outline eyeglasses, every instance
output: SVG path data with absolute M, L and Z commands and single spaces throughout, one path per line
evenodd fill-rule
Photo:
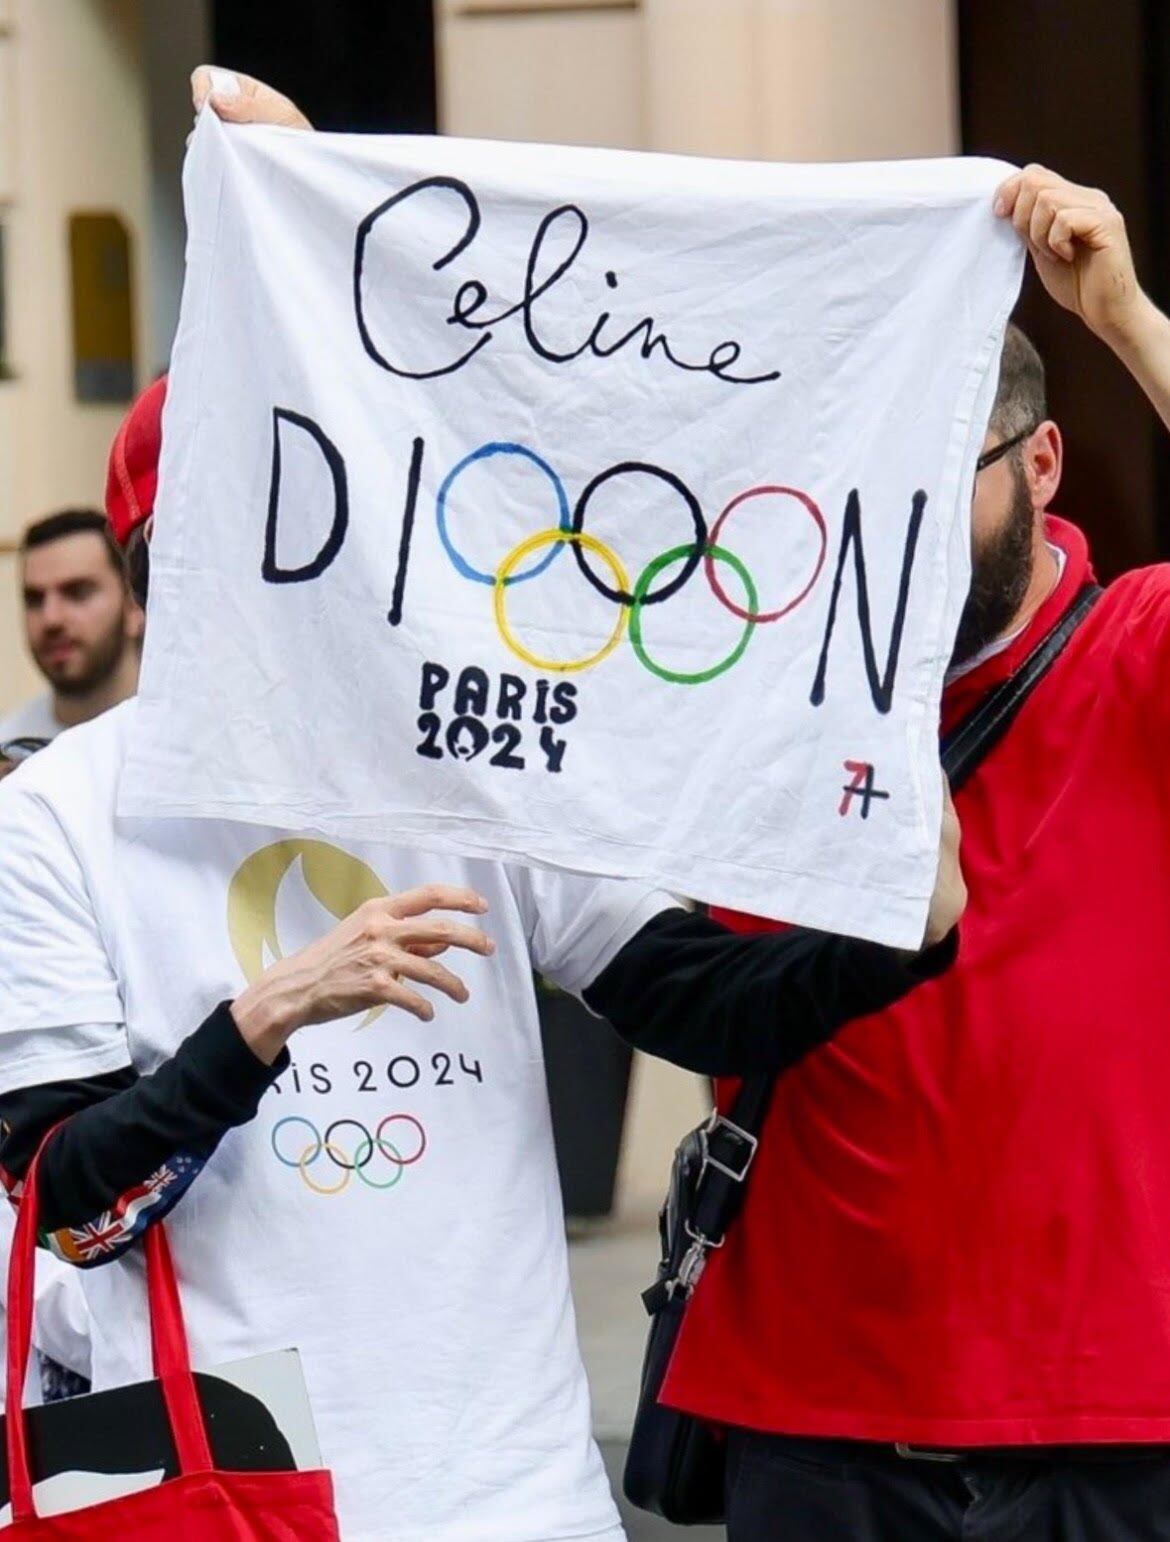
M 45 747 L 50 741 L 44 738 L 27 736 L 0 743 L 0 760 L 6 760 L 15 765 L 27 759 Z
M 1022 431 L 981 454 L 976 463 L 976 475 L 1005 456 L 1013 449 L 1033 435 L 1039 427 L 1038 423 Z

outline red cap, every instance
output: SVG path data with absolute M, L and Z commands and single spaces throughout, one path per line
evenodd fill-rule
M 142 392 L 134 402 L 119 428 L 110 451 L 106 492 L 106 510 L 113 536 L 120 546 L 125 546 L 134 530 L 148 519 L 153 512 L 161 450 L 161 417 L 167 382 L 165 374 Z

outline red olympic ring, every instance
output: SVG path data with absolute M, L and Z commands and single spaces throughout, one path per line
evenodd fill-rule
M 767 623 L 776 621 L 797 607 L 814 587 L 826 560 L 828 539 L 826 523 L 816 503 L 806 494 L 798 489 L 786 486 L 766 485 L 747 490 L 731 500 L 719 516 L 708 538 L 708 550 L 704 563 L 707 579 L 714 595 L 731 613 L 745 621 Z M 766 495 L 778 495 L 789 496 L 799 501 L 811 517 L 819 530 L 821 544 L 819 554 L 812 575 L 803 589 L 785 605 L 771 612 L 752 611 L 737 604 L 727 595 L 721 584 L 710 548 L 717 546 L 722 528 L 729 515 L 740 505 L 751 499 Z
M 406 1158 L 400 1156 L 387 1159 L 395 1162 L 402 1167 L 412 1165 L 421 1159 L 427 1148 L 427 1138 L 425 1130 L 420 1121 L 409 1113 L 396 1113 L 384 1117 L 378 1126 L 375 1136 L 375 1142 L 380 1144 L 386 1126 L 396 1121 L 406 1122 L 414 1126 L 419 1135 L 419 1149 L 414 1155 Z

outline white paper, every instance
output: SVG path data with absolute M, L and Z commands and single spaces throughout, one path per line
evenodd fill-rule
M 33 1484 L 34 1503 L 37 1515 L 42 1518 L 60 1515 L 128 1496 L 161 1485 L 164 1475 L 161 1468 L 150 1471 L 120 1474 L 106 1474 L 79 1470 L 59 1473 Z M 10 1526 L 13 1522 L 11 1502 L 0 1505 L 0 1526 Z
M 337 136 L 228 126 L 203 113 L 187 164 L 188 273 L 166 409 L 140 725 L 121 790 L 121 813 L 222 818 L 651 880 L 704 900 L 904 946 L 920 941 L 938 861 L 938 700 L 969 578 L 968 508 L 1005 326 L 1023 270 L 1021 245 L 990 209 L 1004 165 L 976 160 L 794 167 L 458 140 Z

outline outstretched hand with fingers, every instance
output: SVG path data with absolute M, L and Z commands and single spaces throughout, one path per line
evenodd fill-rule
M 487 957 L 494 953 L 494 943 L 480 928 L 457 919 L 458 913 L 480 916 L 487 911 L 487 901 L 470 889 L 436 884 L 365 902 L 326 935 L 273 965 L 233 1003 L 232 1012 L 243 1037 L 260 1057 L 271 1063 L 292 1034 L 309 1025 L 337 1020 L 371 1008 L 396 1007 L 426 1022 L 434 1018 L 434 1005 L 425 992 L 433 990 L 460 1004 L 470 995 L 462 979 L 437 959 L 452 948 Z

